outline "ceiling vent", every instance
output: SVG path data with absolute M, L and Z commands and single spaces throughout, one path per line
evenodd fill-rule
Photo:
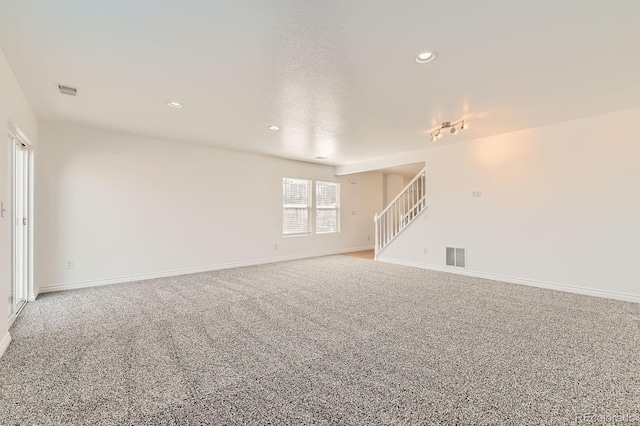
M 58 88 L 61 94 L 63 94 L 73 96 L 77 96 L 77 88 L 72 87 L 60 84 L 59 83 Z

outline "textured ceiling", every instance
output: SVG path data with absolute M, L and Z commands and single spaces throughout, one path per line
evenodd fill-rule
M 448 135 L 436 144 L 445 144 L 640 106 L 640 1 L 545 0 L 533 1 L 381 1 L 377 0 L 323 1 L 276 0 L 193 1 L 155 0 L 91 2 L 85 0 L 35 1 L 0 0 L 0 45 L 36 111 L 42 119 L 72 121 L 151 136 L 309 161 L 318 156 L 329 157 L 328 164 L 344 164 L 432 146 L 427 131 L 441 121 L 467 118 L 472 129 L 459 136 Z M 438 60 L 428 64 L 415 64 L 414 56 L 427 48 L 439 51 Z M 79 87 L 77 99 L 57 94 L 57 82 Z M 178 111 L 165 106 L 168 100 L 178 100 L 186 106 Z M 266 130 L 271 123 L 283 127 L 279 133 Z

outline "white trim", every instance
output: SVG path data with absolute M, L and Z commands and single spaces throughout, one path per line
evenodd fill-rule
M 32 302 L 36 300 L 38 293 L 34 291 L 34 232 L 35 198 L 35 150 L 33 144 L 20 128 L 9 120 L 8 125 L 10 136 L 28 146 L 28 152 L 29 174 L 28 178 L 29 182 L 28 193 L 29 197 L 28 204 L 29 208 L 27 214 L 28 251 L 27 260 L 28 265 L 27 268 L 27 301 Z
M 151 279 L 169 277 L 196 273 L 250 266 L 288 261 L 339 254 L 367 250 L 374 250 L 371 244 L 366 246 L 312 253 L 246 261 L 233 262 L 229 263 L 199 267 L 174 270 L 152 273 L 118 277 L 100 280 L 76 282 L 50 285 L 39 287 L 39 294 L 51 292 L 68 290 L 107 285 L 147 280 Z
M 13 122 L 9 121 L 8 123 L 8 127 L 10 132 L 13 133 L 13 137 L 30 146 L 31 147 L 33 147 L 33 145 L 29 139 Z
M 8 319 L 7 327 L 10 329 L 14 323 L 17 318 L 18 315 L 15 313 L 14 313 L 10 315 Z
M 541 281 L 482 272 L 461 269 L 454 267 L 426 264 L 416 262 L 397 259 L 383 258 L 378 258 L 377 261 L 399 265 L 450 273 L 455 274 L 483 278 L 491 280 L 536 287 L 560 291 L 612 299 L 636 303 L 640 303 L 640 295 L 616 292 L 551 282 Z
M 34 271 L 35 267 L 34 263 L 35 255 L 35 235 L 34 226 L 35 222 L 34 218 L 35 214 L 35 150 L 32 145 L 28 151 L 29 153 L 29 178 L 28 197 L 29 195 L 27 216 L 28 218 L 27 228 L 28 236 L 28 250 L 27 259 L 28 263 L 27 268 L 27 301 L 35 301 L 34 286 Z
M 3 356 L 6 350 L 11 342 L 12 339 L 10 333 L 7 331 L 6 335 L 0 341 L 0 358 Z
M 12 328 L 11 327 L 26 305 L 28 301 L 23 301 L 20 305 L 17 311 L 10 315 L 8 321 L 8 328 Z

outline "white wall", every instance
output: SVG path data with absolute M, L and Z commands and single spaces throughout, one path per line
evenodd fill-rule
M 0 304 L 0 357 L 4 349 L 4 343 L 8 343 L 8 321 L 7 294 L 12 284 L 11 265 L 11 213 L 12 209 L 11 194 L 11 150 L 7 135 L 10 124 L 22 131 L 32 144 L 36 145 L 38 138 L 38 122 L 30 106 L 1 50 L 0 52 L 0 198 L 7 210 L 5 217 L 0 218 L 0 293 L 2 297 Z
M 375 170 L 379 170 L 414 164 L 423 161 L 426 149 L 416 151 L 402 152 L 392 155 L 384 157 L 380 157 L 353 163 L 341 165 L 336 167 L 336 174 L 341 175 L 357 173 Z
M 466 142 L 442 145 L 426 152 L 428 208 L 426 213 L 384 250 L 379 259 L 437 269 L 445 268 L 445 246 L 467 248 L 467 273 L 542 286 L 570 286 L 569 290 L 640 301 L 640 274 L 636 266 L 640 245 L 640 141 L 634 124 L 640 122 L 640 108 Z M 473 198 L 471 191 L 482 191 L 482 197 Z
M 386 207 L 402 190 L 406 186 L 405 181 L 405 177 L 399 174 L 391 173 L 387 173 L 383 175 L 383 182 L 384 186 L 383 195 L 383 205 Z
M 368 173 L 335 178 L 333 167 L 286 160 L 141 137 L 74 125 L 42 122 L 41 129 L 42 146 L 37 165 L 37 194 L 38 236 L 36 246 L 36 280 L 41 291 L 87 284 L 130 280 L 140 276 L 189 271 L 373 247 L 373 215 L 382 208 L 382 174 Z M 282 237 L 282 177 L 306 178 L 340 182 L 342 195 L 341 234 L 297 237 Z M 64 270 L 68 260 L 74 260 L 74 270 Z M 356 184 L 349 184 L 349 177 L 356 176 Z

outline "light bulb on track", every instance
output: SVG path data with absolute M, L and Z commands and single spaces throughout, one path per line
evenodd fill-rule
M 431 130 L 430 134 L 430 138 L 431 142 L 435 142 L 443 138 L 445 131 L 455 136 L 459 134 L 463 130 L 469 129 L 469 124 L 462 119 L 457 121 L 445 121 L 439 126 Z

